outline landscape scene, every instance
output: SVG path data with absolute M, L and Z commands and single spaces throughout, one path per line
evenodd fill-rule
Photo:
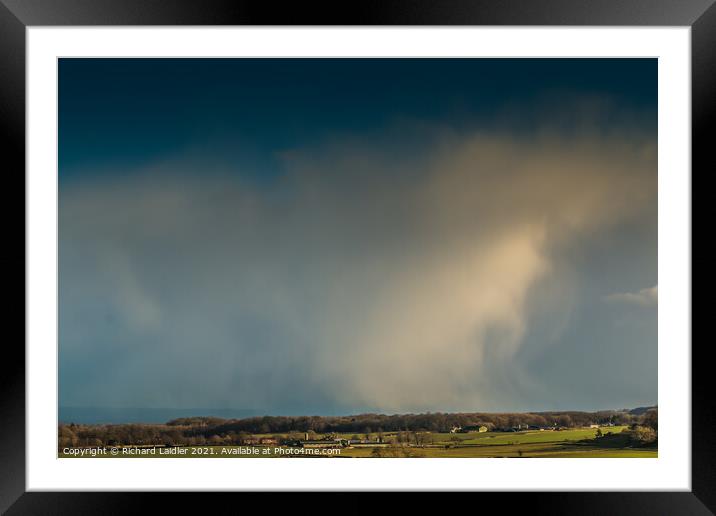
M 658 413 L 657 407 L 641 407 L 636 409 L 615 411 L 517 414 L 432 414 L 384 416 L 372 414 L 344 417 L 266 417 L 229 420 L 211 417 L 179 418 L 162 425 L 140 424 L 105 425 L 59 425 L 59 457 L 179 457 L 202 458 L 239 457 L 251 458 L 272 457 L 463 457 L 657 457 Z
M 58 458 L 115 458 L 658 458 L 657 59 L 278 59 L 111 59 L 61 58 L 58 65 L 58 361 Z

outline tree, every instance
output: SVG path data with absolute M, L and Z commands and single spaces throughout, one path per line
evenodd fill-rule
M 654 431 L 658 431 L 658 409 L 654 408 L 649 410 L 644 414 L 642 424 L 646 426 L 654 430 Z
M 573 422 L 571 416 L 567 414 L 563 414 L 559 416 L 558 415 L 557 421 L 560 427 L 571 427 L 573 426 Z
M 59 430 L 59 436 L 58 443 L 60 448 L 71 447 L 77 446 L 78 438 L 74 431 L 73 432 L 74 424 L 69 427 L 64 425 L 60 425 Z
M 657 436 L 656 431 L 649 427 L 643 426 L 636 426 L 631 432 L 633 441 L 634 440 L 637 444 L 644 445 L 654 444 L 657 440 Z

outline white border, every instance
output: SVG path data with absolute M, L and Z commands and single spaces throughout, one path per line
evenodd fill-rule
M 27 490 L 136 490 L 333 489 L 626 490 L 690 490 L 690 406 L 690 31 L 689 27 L 661 28 L 256 28 L 61 28 L 29 27 L 27 37 Z M 371 56 L 598 57 L 619 56 L 659 58 L 659 375 L 660 438 L 658 459 L 541 459 L 519 460 L 489 459 L 321 459 L 268 460 L 264 459 L 144 459 L 81 460 L 56 458 L 57 284 L 56 59 L 61 56 L 96 56 Z

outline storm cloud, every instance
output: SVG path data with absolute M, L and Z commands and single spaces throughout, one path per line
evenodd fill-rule
M 188 165 L 179 158 L 118 175 L 62 185 L 60 196 L 60 402 L 77 406 L 236 407 L 275 413 L 327 410 L 347 411 L 370 409 L 385 411 L 515 409 L 530 390 L 549 389 L 549 378 L 524 365 L 520 355 L 536 361 L 548 351 L 547 339 L 532 332 L 535 319 L 553 320 L 557 334 L 582 283 L 567 250 L 602 241 L 625 225 L 653 224 L 657 197 L 655 141 L 638 134 L 560 134 L 546 132 L 528 137 L 435 129 L 420 149 L 406 149 L 383 136 L 360 140 L 353 138 L 287 150 L 281 154 L 281 172 L 267 181 L 255 181 L 229 167 Z

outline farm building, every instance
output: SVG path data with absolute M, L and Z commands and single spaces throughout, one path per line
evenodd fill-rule
M 462 433 L 474 432 L 478 432 L 482 433 L 488 431 L 488 427 L 484 425 L 468 425 L 470 426 L 465 426 L 459 431 Z
M 389 443 L 384 443 L 380 441 L 356 440 L 354 441 L 349 441 L 349 446 L 354 448 L 369 447 L 387 447 Z
M 248 437 L 242 440 L 242 444 L 247 445 L 271 445 L 278 444 L 278 439 L 274 437 Z
M 340 440 L 306 440 L 299 442 L 303 448 L 337 448 L 342 446 Z

